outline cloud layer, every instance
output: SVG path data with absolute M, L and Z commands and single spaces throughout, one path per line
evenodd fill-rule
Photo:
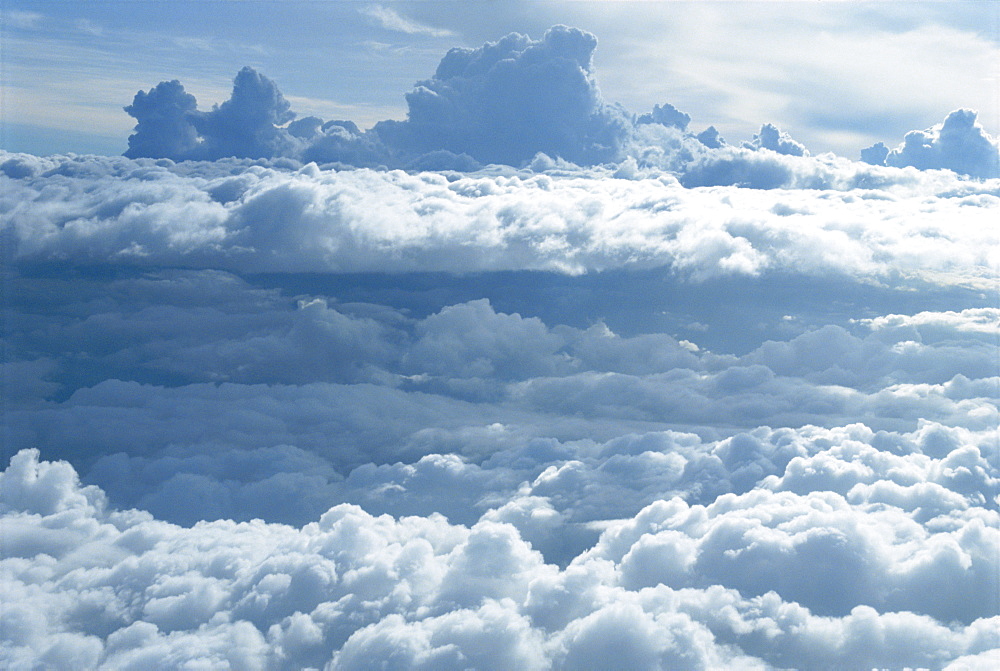
M 996 184 L 883 167 L 881 188 L 755 190 L 732 187 L 685 188 L 663 173 L 614 174 L 552 165 L 547 172 L 408 173 L 366 170 L 329 172 L 290 163 L 230 161 L 211 163 L 7 155 L 3 160 L 9 278 L 6 440 L 16 454 L 3 476 L 4 593 L 20 607 L 6 611 L 4 654 L 7 665 L 143 666 L 152 659 L 265 668 L 358 667 L 380 660 L 406 666 L 469 666 L 496 659 L 525 668 L 579 667 L 586 660 L 627 659 L 635 667 L 943 666 L 960 658 L 989 666 L 996 654 L 998 439 L 997 307 L 991 300 Z
M 766 194 L 744 189 L 685 189 L 672 175 L 653 169 L 612 178 L 621 171 L 551 167 L 545 174 L 502 169 L 463 174 L 364 170 L 328 171 L 281 160 L 264 164 L 244 161 L 205 163 L 115 159 L 2 155 L 6 197 L 3 224 L 11 255 L 20 260 L 72 259 L 87 262 L 229 268 L 244 271 L 441 271 L 554 270 L 573 273 L 627 267 L 667 267 L 696 279 L 732 274 L 751 276 L 778 271 L 882 277 L 897 273 L 939 278 L 956 272 L 964 282 L 991 275 L 997 263 L 995 228 L 985 224 L 996 215 L 997 181 L 972 182 L 944 173 L 881 168 L 835 159 L 823 160 L 733 149 L 726 162 L 712 161 L 689 175 L 696 182 L 723 173 L 755 180 L 797 181 L 802 188 Z M 819 199 L 807 189 L 837 189 Z M 761 161 L 744 161 L 746 155 L 762 156 Z
M 143 513 L 111 510 L 97 487 L 81 487 L 69 464 L 39 461 L 36 451 L 19 452 L 0 480 L 5 530 L 4 589 L 7 598 L 4 659 L 11 667 L 38 660 L 51 664 L 115 668 L 153 663 L 227 663 L 248 668 L 369 668 L 374 660 L 406 666 L 494 666 L 499 660 L 521 668 L 578 667 L 628 659 L 630 668 L 713 667 L 924 665 L 938 667 L 962 655 L 994 659 L 998 645 L 995 597 L 998 550 L 996 515 L 968 505 L 966 496 L 920 477 L 976 460 L 960 447 L 940 461 L 921 455 L 888 457 L 864 443 L 865 433 L 854 429 L 838 437 L 847 441 L 811 457 L 844 464 L 844 450 L 873 458 L 880 471 L 850 486 L 845 495 L 827 490 L 797 494 L 788 476 L 767 482 L 778 490 L 723 496 L 707 507 L 687 505 L 679 498 L 658 501 L 604 530 L 595 546 L 561 569 L 548 563 L 522 537 L 559 514 L 542 497 L 520 496 L 469 526 L 450 525 L 443 517 L 376 517 L 353 505 L 336 505 L 315 521 L 299 528 L 260 522 L 204 522 L 188 529 L 160 522 Z M 949 510 L 939 515 L 921 515 L 934 502 Z M 909 484 L 891 486 L 890 470 Z

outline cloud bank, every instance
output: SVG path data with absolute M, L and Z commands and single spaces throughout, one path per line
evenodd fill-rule
M 615 178 L 606 171 L 435 173 L 328 171 L 245 161 L 207 163 L 8 155 L 4 160 L 10 301 L 5 432 L 15 456 L 1 478 L 5 601 L 32 605 L 6 611 L 4 663 L 117 668 L 160 661 L 268 668 L 369 667 L 373 659 L 406 666 L 510 665 L 553 669 L 621 657 L 636 667 L 790 667 L 991 664 L 997 653 L 998 355 L 1000 312 L 990 297 L 996 187 L 935 173 L 903 172 L 882 189 L 760 191 L 730 187 L 685 189 L 671 177 Z M 320 262 L 307 254 L 331 234 L 339 236 Z
M 189 529 L 156 521 L 147 514 L 109 509 L 100 489 L 80 486 L 73 468 L 63 462 L 40 462 L 36 451 L 18 453 L 0 479 L 5 528 L 6 640 L 1 653 L 9 666 L 33 662 L 111 668 L 149 664 L 228 664 L 251 668 L 369 668 L 373 661 L 410 666 L 496 665 L 497 661 L 527 668 L 575 667 L 627 660 L 631 668 L 661 668 L 675 664 L 697 667 L 841 666 L 910 664 L 939 667 L 958 657 L 976 656 L 988 663 L 997 653 L 995 602 L 980 597 L 996 593 L 996 512 L 987 518 L 955 509 L 924 524 L 914 519 L 923 506 L 956 493 L 945 487 L 853 485 L 847 494 L 758 491 L 721 497 L 708 507 L 692 507 L 677 498 L 647 505 L 634 518 L 608 526 L 594 547 L 562 569 L 545 563 L 510 520 L 525 522 L 506 505 L 468 527 L 450 524 L 442 517 L 374 517 L 355 505 L 338 505 L 302 528 L 253 522 L 203 522 Z M 541 518 L 553 512 L 539 499 L 516 503 Z M 909 478 L 925 463 L 919 460 L 910 462 Z M 949 585 L 945 600 L 934 585 Z M 956 623 L 943 627 L 934 616 Z M 969 598 L 953 599 L 958 588 Z M 949 459 L 971 463 L 953 452 Z
M 584 166 L 633 161 L 670 170 L 689 186 L 732 184 L 762 188 L 794 185 L 773 156 L 755 157 L 753 152 L 802 157 L 810 152 L 775 125 L 766 122 L 752 139 L 736 146 L 726 146 L 712 126 L 697 135 L 687 131 L 691 116 L 666 103 L 638 116 L 604 100 L 591 69 L 597 38 L 589 32 L 560 25 L 551 28 L 537 41 L 516 32 L 475 49 L 454 48 L 444 56 L 432 78 L 420 81 L 405 96 L 408 112 L 406 121 L 382 121 L 363 133 L 353 122 L 306 117 L 297 120 L 274 82 L 246 66 L 236 76 L 231 98 L 209 111 L 198 111 L 196 101 L 176 79 L 138 93 L 125 111 L 138 121 L 125 156 L 190 160 L 215 160 L 223 158 L 286 158 L 343 166 L 467 171 L 491 164 L 527 167 L 540 155 Z M 863 162 L 889 166 L 946 169 L 977 178 L 1000 177 L 997 143 L 975 122 L 975 112 L 957 109 L 939 127 L 908 133 L 902 145 L 891 152 L 882 144 L 863 150 Z M 386 8 L 375 8 L 368 13 L 378 21 L 394 23 L 400 31 L 416 30 Z M 751 174 L 770 171 L 765 179 L 752 179 Z
M 449 271 L 548 270 L 575 273 L 627 267 L 667 267 L 697 280 L 722 275 L 756 276 L 766 272 L 829 272 L 855 277 L 885 277 L 898 272 L 942 280 L 948 273 L 967 283 L 993 276 L 997 261 L 995 228 L 985 224 L 995 216 L 999 193 L 997 181 L 973 182 L 950 175 L 874 167 L 835 159 L 820 161 L 768 152 L 761 163 L 743 162 L 737 155 L 703 166 L 702 178 L 723 171 L 800 182 L 804 188 L 765 193 L 739 188 L 687 189 L 670 174 L 652 169 L 623 178 L 610 169 L 564 169 L 554 165 L 546 174 L 500 169 L 464 174 L 365 170 L 329 171 L 280 159 L 269 163 L 230 160 L 211 163 L 3 155 L 6 202 L 3 223 L 9 252 L 16 259 L 226 268 L 241 271 Z M 811 189 L 837 189 L 817 199 Z

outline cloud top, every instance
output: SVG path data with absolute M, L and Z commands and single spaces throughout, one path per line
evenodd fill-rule
M 833 272 L 854 277 L 875 277 L 901 271 L 941 282 L 980 283 L 994 276 L 995 227 L 980 224 L 996 216 L 997 184 L 833 160 L 821 164 L 811 159 L 729 147 L 724 161 L 711 160 L 687 176 L 696 182 L 717 182 L 721 171 L 731 178 L 776 174 L 812 187 L 841 186 L 819 201 L 804 190 L 756 191 L 731 187 L 683 188 L 671 174 L 646 168 L 642 179 L 615 178 L 611 169 L 550 168 L 550 174 L 510 170 L 444 174 L 370 170 L 328 171 L 281 160 L 266 165 L 248 161 L 164 163 L 94 158 L 39 159 L 11 154 L 1 162 L 10 206 L 2 218 L 10 255 L 22 259 L 181 265 L 239 270 L 319 271 L 436 270 L 442 271 L 545 270 L 575 274 L 618 268 L 669 267 L 681 275 L 699 280 L 731 275 L 757 276 L 772 272 Z M 867 181 L 880 181 L 883 189 L 851 188 Z
M 137 120 L 135 131 L 129 138 L 129 148 L 124 154 L 128 157 L 164 157 L 179 160 L 212 160 L 225 157 L 266 158 L 290 153 L 291 144 L 286 132 L 278 127 L 294 119 L 294 113 L 274 82 L 249 67 L 244 67 L 235 77 L 231 98 L 208 112 L 197 111 L 196 99 L 177 81 L 163 82 L 147 92 L 140 91 L 125 111 Z
M 855 494 L 768 492 L 723 497 L 709 507 L 690 507 L 678 499 L 660 501 L 607 528 L 594 548 L 562 569 L 546 563 L 511 524 L 484 519 L 466 528 L 441 518 L 373 516 L 354 505 L 337 505 L 303 527 L 217 520 L 185 528 L 153 520 L 147 513 L 106 508 L 96 488 L 81 488 L 69 464 L 40 461 L 36 451 L 23 451 L 0 476 L 0 511 L 5 531 L 3 587 L 6 597 L 4 639 L 0 656 L 9 667 L 41 662 L 61 667 L 120 668 L 170 660 L 175 665 L 226 664 L 248 668 L 370 668 L 373 663 L 412 666 L 490 665 L 499 660 L 519 668 L 554 668 L 627 661 L 631 668 L 691 667 L 942 666 L 959 657 L 996 655 L 996 617 L 979 617 L 979 611 L 996 609 L 978 598 L 996 592 L 997 531 L 978 517 L 934 531 L 914 522 L 893 502 L 879 515 L 864 515 Z M 855 605 L 866 579 L 890 600 L 911 597 L 904 610 L 882 612 L 872 605 Z M 937 585 L 960 585 L 969 598 L 940 600 Z M 949 627 L 922 613 L 927 611 L 956 620 Z M 840 575 L 838 583 L 815 579 L 831 569 Z M 842 604 L 822 599 L 823 589 L 835 590 Z M 789 598 L 822 604 L 819 614 Z M 734 585 L 704 585 L 720 579 Z
M 538 41 L 516 33 L 476 49 L 453 49 L 442 59 L 433 78 L 419 82 L 414 90 L 406 95 L 409 112 L 405 123 L 383 122 L 374 129 L 389 145 L 417 155 L 437 150 L 468 154 L 481 163 L 521 165 L 541 152 L 578 163 L 591 164 L 614 159 L 626 127 L 621 114 L 605 105 L 591 74 L 592 55 L 598 41 L 591 33 L 563 26 L 554 26 Z
M 176 81 L 164 82 L 147 92 L 141 90 L 125 110 L 138 121 L 125 156 L 182 160 L 199 159 L 284 157 L 340 166 L 473 171 L 485 165 L 536 166 L 554 160 L 588 167 L 604 163 L 648 165 L 673 171 L 686 185 L 737 184 L 761 189 L 791 184 L 787 169 L 769 158 L 751 158 L 738 150 L 765 150 L 785 156 L 808 157 L 808 149 L 769 122 L 749 141 L 728 147 L 712 127 L 696 135 L 686 130 L 692 118 L 667 102 L 638 117 L 603 99 L 591 69 L 598 38 L 584 30 L 556 25 L 536 41 L 516 32 L 477 48 L 453 48 L 443 58 L 432 77 L 418 82 L 406 96 L 408 115 L 403 121 L 383 121 L 363 133 L 350 121 L 309 118 L 297 120 L 273 81 L 247 67 L 237 73 L 231 98 L 210 111 L 197 111 L 195 99 Z M 997 145 L 975 121 L 975 113 L 957 109 L 938 127 L 908 133 L 902 145 L 890 151 L 880 144 L 863 150 L 863 162 L 876 165 L 950 170 L 977 178 L 998 177 Z M 382 6 L 364 10 L 374 19 L 403 32 L 434 32 Z
M 923 131 L 915 130 L 906 134 L 902 143 L 894 149 L 888 151 L 881 142 L 862 151 L 862 159 L 867 162 L 897 167 L 912 166 L 921 169 L 946 169 L 980 178 L 1000 178 L 1000 144 L 990 136 L 976 120 L 977 112 L 966 109 L 959 109 L 950 113 L 943 122 Z

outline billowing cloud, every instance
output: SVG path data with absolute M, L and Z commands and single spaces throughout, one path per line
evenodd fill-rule
M 841 273 L 856 277 L 877 277 L 901 271 L 941 281 L 957 272 L 966 282 L 992 274 L 998 245 L 994 228 L 982 224 L 995 217 L 998 194 L 995 182 L 972 182 L 938 173 L 905 172 L 831 159 L 826 162 L 725 146 L 726 157 L 707 158 L 686 176 L 696 182 L 714 183 L 775 177 L 774 187 L 791 179 L 808 188 L 839 188 L 821 200 L 796 190 L 765 194 L 741 188 L 719 190 L 683 188 L 671 175 L 650 167 L 637 179 L 613 179 L 610 169 L 553 169 L 552 175 L 502 169 L 471 174 L 405 173 L 398 171 L 325 171 L 279 159 L 268 166 L 241 160 L 222 163 L 135 163 L 123 159 L 7 157 L 2 164 L 8 175 L 3 225 L 15 258 L 37 260 L 66 258 L 263 271 L 552 270 L 575 273 L 625 267 L 669 267 L 696 279 L 735 274 L 755 276 L 768 271 Z
M 132 104 L 125 107 L 125 111 L 137 121 L 134 134 L 129 137 L 129 148 L 124 154 L 129 157 L 183 157 L 190 156 L 199 143 L 199 137 L 192 119 L 197 110 L 197 99 L 186 91 L 178 80 L 162 82 L 147 92 L 139 91 L 135 96 Z
M 655 105 L 651 113 L 644 114 L 635 121 L 639 124 L 657 123 L 665 126 L 672 126 L 684 131 L 691 119 L 690 115 L 682 112 L 669 103 L 665 103 L 663 106 Z
M 752 188 L 813 187 L 831 180 L 830 170 L 805 181 L 800 178 L 801 166 L 753 153 L 763 149 L 782 156 L 803 157 L 809 154 L 804 146 L 768 122 L 750 140 L 730 148 L 712 126 L 697 135 L 686 131 L 692 117 L 667 102 L 638 117 L 604 100 L 592 73 L 592 61 L 598 38 L 584 30 L 554 25 L 538 41 L 516 32 L 476 49 L 454 48 L 445 55 L 432 77 L 418 82 L 406 96 L 407 120 L 378 122 L 370 131 L 361 132 L 353 122 L 306 117 L 298 121 L 273 81 L 246 66 L 235 76 L 232 98 L 210 111 L 197 111 L 195 100 L 178 81 L 163 82 L 147 92 L 141 90 L 125 110 L 138 121 L 125 156 L 181 160 L 226 158 L 289 158 L 337 167 L 390 167 L 414 170 L 475 170 L 489 163 L 546 170 L 550 159 L 576 165 L 621 164 L 622 170 L 634 174 L 633 164 L 652 166 L 672 172 L 687 186 L 735 184 Z M 997 145 L 975 121 L 975 112 L 956 110 L 938 127 L 909 133 L 901 146 L 891 151 L 880 143 L 861 152 L 864 163 L 893 167 L 946 168 L 978 178 L 998 177 Z M 363 12 L 392 30 L 437 34 L 434 29 L 407 20 L 393 10 L 375 6 Z M 886 177 L 863 177 L 880 183 Z
M 1000 144 L 990 136 L 976 120 L 977 112 L 966 109 L 959 109 L 950 113 L 942 123 L 923 131 L 915 130 L 906 134 L 902 144 L 891 150 L 887 150 L 882 142 L 862 151 L 862 161 L 899 167 L 912 166 L 922 169 L 946 169 L 980 178 L 991 178 L 1000 177 Z
M 764 124 L 752 140 L 744 144 L 747 148 L 756 149 L 766 149 L 781 154 L 795 156 L 807 156 L 808 152 L 804 146 L 790 137 L 787 133 L 780 130 L 772 124 Z
M 407 121 L 382 121 L 366 134 L 345 122 L 312 122 L 283 128 L 294 116 L 272 80 L 247 67 L 236 75 L 232 97 L 210 112 L 197 111 L 195 99 L 177 82 L 164 82 L 147 92 L 140 91 L 126 111 L 138 121 L 127 156 L 184 159 L 251 158 L 287 156 L 322 162 L 367 166 L 382 163 L 428 169 L 465 168 L 483 163 L 524 164 L 540 152 L 585 165 L 620 158 L 620 149 L 631 126 L 626 114 L 603 101 L 591 73 L 592 54 L 598 41 L 591 33 L 556 25 L 538 41 L 517 33 L 477 49 L 452 49 L 442 60 L 433 77 L 419 82 L 406 98 L 409 111 Z M 374 8 L 368 14 L 400 31 L 422 30 L 387 8 Z
M 409 112 L 406 122 L 381 122 L 374 130 L 389 144 L 417 155 L 440 149 L 468 155 L 481 162 L 520 165 L 541 152 L 575 162 L 591 164 L 616 158 L 626 127 L 622 113 L 605 105 L 591 74 L 592 55 L 598 41 L 591 33 L 558 25 L 548 30 L 539 42 L 516 33 L 477 49 L 453 49 L 443 58 L 433 78 L 421 82 L 406 96 Z
M 148 92 L 140 91 L 125 111 L 137 119 L 136 131 L 129 137 L 129 148 L 124 155 L 132 158 L 145 157 L 212 160 L 225 157 L 264 158 L 289 154 L 291 145 L 288 135 L 277 127 L 294 119 L 289 105 L 272 80 L 245 66 L 236 76 L 231 98 L 207 112 L 198 111 L 196 98 L 185 91 L 179 81 L 162 82 Z
M 486 520 L 467 526 L 452 525 L 440 517 L 373 517 L 355 506 L 339 505 L 302 527 L 221 521 L 184 528 L 156 521 L 144 513 L 111 509 L 98 488 L 81 486 L 68 463 L 39 461 L 36 452 L 24 451 L 0 475 L 0 502 L 5 529 L 4 590 L 12 607 L 6 608 L 2 657 L 11 666 L 42 659 L 53 665 L 115 668 L 171 659 L 173 664 L 226 663 L 247 668 L 366 667 L 375 659 L 407 666 L 464 664 L 500 659 L 525 668 L 576 667 L 584 659 L 620 659 L 623 649 L 635 666 L 654 668 L 677 663 L 699 667 L 840 666 L 908 664 L 939 667 L 960 657 L 989 657 L 997 647 L 995 606 L 977 597 L 996 593 L 996 525 L 972 516 L 966 525 L 941 524 L 926 529 L 891 504 L 876 516 L 834 494 L 777 494 L 764 491 L 722 498 L 707 508 L 691 508 L 677 500 L 659 502 L 606 529 L 596 546 L 563 569 L 545 563 L 510 524 Z M 967 600 L 939 599 L 941 581 L 978 592 Z M 843 582 L 815 581 L 816 572 L 841 571 Z M 949 627 L 939 623 L 928 611 L 958 621 Z M 878 580 L 870 594 L 857 591 L 866 580 Z M 819 598 L 826 587 L 838 590 L 832 602 Z M 789 598 L 818 602 L 819 613 Z M 766 572 L 769 558 L 780 570 Z M 730 563 L 750 570 L 728 571 Z

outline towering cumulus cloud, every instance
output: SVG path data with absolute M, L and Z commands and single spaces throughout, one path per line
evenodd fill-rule
M 539 152 L 587 165 L 620 158 L 620 148 L 631 125 L 623 111 L 604 103 L 591 74 L 592 55 L 598 41 L 591 33 L 556 25 L 537 41 L 515 33 L 477 49 L 453 49 L 444 57 L 432 78 L 419 82 L 407 96 L 408 120 L 379 122 L 371 132 L 361 133 L 353 123 L 315 121 L 282 128 L 295 117 L 273 81 L 246 67 L 235 77 L 232 97 L 209 112 L 197 112 L 195 100 L 176 82 L 164 82 L 148 92 L 140 91 L 126 111 L 138 120 L 126 157 L 165 157 L 173 160 L 297 156 L 312 160 L 362 165 L 381 163 L 467 168 L 489 163 L 520 165 L 532 159 Z
M 477 49 L 452 49 L 442 60 L 433 78 L 420 82 L 406 97 L 409 110 L 407 122 L 382 122 L 374 130 L 392 146 L 419 155 L 436 149 L 468 154 L 481 163 L 522 164 L 540 152 L 585 165 L 615 159 L 627 128 L 623 113 L 605 104 L 591 75 L 592 54 L 598 42 L 591 33 L 558 25 L 548 30 L 539 42 L 516 33 Z
M 881 143 L 862 151 L 862 159 L 870 163 L 881 164 L 898 167 L 912 166 L 921 169 L 946 169 L 980 178 L 1000 178 L 1000 144 L 989 135 L 976 121 L 977 113 L 964 108 L 950 113 L 942 123 L 923 131 L 915 130 L 906 134 L 902 144 L 890 151 Z
M 138 121 L 135 130 L 129 139 L 128 157 L 164 157 L 180 160 L 190 159 L 211 160 L 227 157 L 264 158 L 289 154 L 292 146 L 288 133 L 277 127 L 294 119 L 295 115 L 273 81 L 246 66 L 236 76 L 231 98 L 207 112 L 198 111 L 195 97 L 185 92 L 179 81 L 163 82 L 148 92 L 138 91 L 132 104 L 124 110 Z
M 894 149 L 875 147 L 862 162 L 815 155 L 769 123 L 750 142 L 728 144 L 667 102 L 635 118 L 603 101 L 592 79 L 593 35 L 557 26 L 538 41 L 514 34 L 477 49 L 456 49 L 408 97 L 410 117 L 362 131 L 351 121 L 296 117 L 274 83 L 250 69 L 239 71 L 230 100 L 204 111 L 176 80 L 139 93 L 127 110 L 138 121 L 126 157 L 0 155 L 0 213 L 5 299 L 4 458 L 0 475 L 0 668 L 479 669 L 802 669 L 879 668 L 992 669 L 1000 667 L 1000 276 L 1000 180 L 983 170 L 992 142 L 965 111 Z
M 124 155 L 131 158 L 146 157 L 168 157 L 181 158 L 191 156 L 199 143 L 199 136 L 192 120 L 197 113 L 197 102 L 194 96 L 186 92 L 178 80 L 162 82 L 148 92 L 139 91 L 135 96 L 132 104 L 123 109 L 137 121 L 134 133 L 128 139 L 129 148 Z
M 148 91 L 139 91 L 125 111 L 138 121 L 124 156 L 192 160 L 215 160 L 223 158 L 286 158 L 338 167 L 391 167 L 415 170 L 475 170 L 489 164 L 550 168 L 560 161 L 574 165 L 622 164 L 625 175 L 639 165 L 671 170 L 687 186 L 738 184 L 756 189 L 803 185 L 800 172 L 829 184 L 832 170 L 800 166 L 773 156 L 808 157 L 806 147 L 768 122 L 750 140 L 729 147 L 712 126 L 696 135 L 687 130 L 692 117 L 667 102 L 638 117 L 604 100 L 591 71 L 597 37 L 583 30 L 555 25 L 539 41 L 515 32 L 476 49 L 456 48 L 445 54 L 434 75 L 406 94 L 407 120 L 383 120 L 366 132 L 349 120 L 298 119 L 273 81 L 247 66 L 236 75 L 231 98 L 209 111 L 198 111 L 196 101 L 178 81 L 163 82 Z M 882 142 L 861 151 L 866 164 L 925 169 L 946 169 L 979 178 L 1000 177 L 997 143 L 975 122 L 975 112 L 957 109 L 939 127 L 907 133 L 902 146 L 890 151 Z

